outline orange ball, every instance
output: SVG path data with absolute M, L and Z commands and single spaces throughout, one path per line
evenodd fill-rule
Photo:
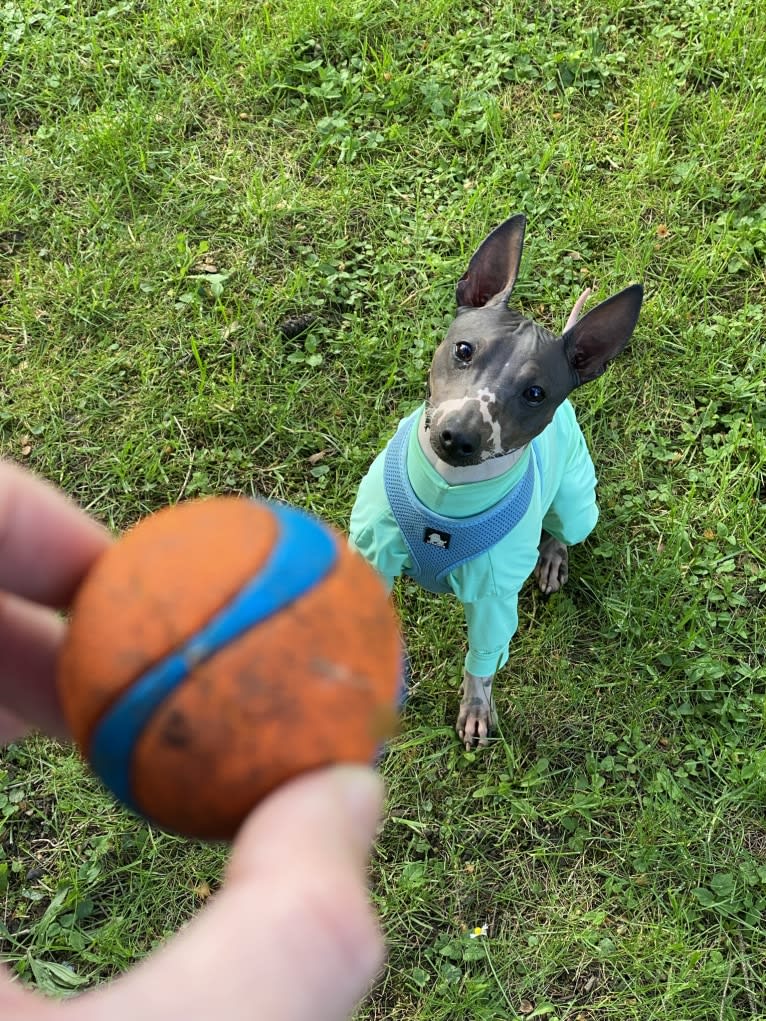
M 213 498 L 176 505 L 144 519 L 99 559 L 76 595 L 68 634 L 60 656 L 58 681 L 63 710 L 77 743 L 103 781 L 127 805 L 161 826 L 197 838 L 230 839 L 251 809 L 275 787 L 302 772 L 331 763 L 370 763 L 395 722 L 403 654 L 394 611 L 378 575 L 339 536 L 313 517 L 291 507 L 239 498 Z

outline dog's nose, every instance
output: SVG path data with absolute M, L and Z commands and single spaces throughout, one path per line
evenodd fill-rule
M 467 458 L 475 455 L 479 448 L 480 444 L 480 440 L 476 435 L 469 432 L 453 429 L 445 428 L 440 431 L 439 436 L 443 449 L 454 456 L 463 457 Z

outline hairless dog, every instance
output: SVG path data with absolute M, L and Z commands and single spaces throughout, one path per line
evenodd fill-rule
M 518 626 L 517 599 L 524 581 L 533 573 L 544 594 L 554 593 L 568 580 L 568 546 L 586 539 L 598 519 L 595 470 L 567 394 L 598 377 L 627 344 L 637 323 L 644 289 L 637 283 L 610 297 L 580 319 L 589 290 L 580 295 L 559 337 L 508 306 L 522 254 L 526 217 L 516 214 L 497 227 L 480 245 L 456 286 L 457 312 L 430 365 L 427 401 L 399 424 L 396 434 L 362 480 L 351 518 L 350 541 L 376 568 L 390 586 L 403 573 L 433 592 L 453 592 L 463 605 L 469 637 L 456 732 L 467 748 L 486 745 L 494 720 L 493 679 L 509 657 L 509 644 Z

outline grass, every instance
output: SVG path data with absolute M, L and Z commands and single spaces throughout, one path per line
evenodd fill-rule
M 397 592 L 416 674 L 402 733 L 383 763 L 390 798 L 370 877 L 391 947 L 388 968 L 360 1013 L 363 1018 L 731 1021 L 766 1017 L 766 755 L 764 751 L 766 292 L 766 13 L 754 0 L 592 0 L 566 8 L 530 3 L 270 0 L 257 6 L 236 0 L 9 0 L 0 11 L 0 450 L 62 486 L 115 530 L 170 502 L 204 493 L 256 493 L 294 501 L 343 527 L 361 475 L 402 414 L 421 399 L 429 356 L 451 314 L 454 282 L 487 229 L 515 210 L 529 214 L 528 245 L 514 300 L 526 313 L 559 328 L 584 281 L 602 297 L 639 278 L 648 295 L 630 352 L 574 399 L 598 464 L 602 516 L 594 537 L 574 552 L 568 590 L 548 603 L 525 589 L 510 664 L 496 686 L 503 731 L 486 754 L 466 754 L 452 733 L 464 639 L 458 607 L 404 586 Z M 198 907 L 219 880 L 224 852 L 151 831 L 111 804 L 68 749 L 37 739 L 7 750 L 0 761 L 1 949 L 24 979 L 60 995 L 106 978 L 140 958 Z

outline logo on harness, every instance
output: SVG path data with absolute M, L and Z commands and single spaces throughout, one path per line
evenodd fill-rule
M 444 549 L 448 549 L 452 537 L 450 533 L 427 527 L 424 532 L 423 536 L 423 540 L 426 544 Z

